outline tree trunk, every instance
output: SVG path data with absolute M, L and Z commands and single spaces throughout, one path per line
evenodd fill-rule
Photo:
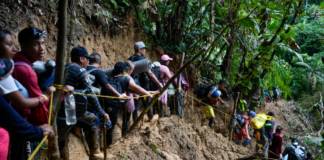
M 65 55 L 67 31 L 67 5 L 68 1 L 66 0 L 61 0 L 59 1 L 58 12 L 58 36 L 57 43 L 56 60 L 55 73 L 54 80 L 54 84 L 60 85 L 64 86 L 64 69 Z M 62 94 L 62 86 L 61 90 L 59 87 L 57 90 L 54 94 L 53 97 L 53 111 L 54 115 L 52 118 L 52 122 L 55 133 L 55 138 L 51 138 L 49 142 L 49 147 L 48 151 L 50 152 L 49 155 L 50 159 L 54 160 L 58 160 L 60 159 L 60 155 L 58 147 L 58 136 L 56 120 L 57 114 L 60 107 L 61 98 Z
M 225 58 L 224 56 L 224 60 L 222 66 L 222 78 L 229 79 L 230 74 L 231 70 L 232 61 L 234 46 L 235 48 L 234 34 L 235 36 L 235 29 L 234 31 L 235 27 L 233 26 L 232 25 L 230 34 L 232 37 L 228 40 L 230 44 L 227 48 Z

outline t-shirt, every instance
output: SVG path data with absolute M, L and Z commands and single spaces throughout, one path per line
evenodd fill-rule
M 209 94 L 214 94 L 212 93 L 218 90 L 218 85 L 215 85 L 211 86 L 211 87 L 208 93 Z
M 95 76 L 95 81 L 92 85 L 98 88 L 102 87 L 103 89 L 105 85 L 109 84 L 107 80 L 107 77 L 103 71 L 99 69 L 96 70 L 92 71 L 90 74 L 94 76 Z M 89 71 L 97 67 L 93 66 L 87 66 L 86 70 Z
M 126 60 L 131 60 L 133 62 L 138 61 L 144 59 L 142 56 L 138 55 L 134 55 L 130 57 Z
M 164 65 L 161 65 L 160 68 L 160 78 L 164 81 L 162 82 L 167 83 L 169 79 L 171 79 L 172 76 L 168 67 Z
M 245 125 L 248 125 L 249 123 L 249 122 L 248 118 L 244 115 L 241 116 L 245 119 L 244 120 Z
M 18 90 L 17 86 L 16 85 L 12 76 L 10 75 L 5 79 L 0 81 L 0 93 L 1 95 L 5 95 Z
M 129 88 L 128 90 L 130 79 L 125 77 L 120 76 L 115 78 L 117 78 L 117 79 L 120 83 L 122 90 L 123 94 L 125 92 L 129 92 Z

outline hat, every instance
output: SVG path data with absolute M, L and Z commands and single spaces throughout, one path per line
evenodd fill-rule
M 171 58 L 167 55 L 163 55 L 161 58 L 162 61 L 165 61 L 174 60 Z
M 249 111 L 248 114 L 250 116 L 255 117 L 256 115 L 254 111 Z
M 268 115 L 274 117 L 275 117 L 275 113 L 273 112 L 268 112 Z
M 0 62 L 0 80 L 3 80 L 9 76 L 13 71 L 14 67 L 14 63 L 11 59 L 3 58 L 5 59 L 1 59 Z
M 296 146 L 298 145 L 298 139 L 294 137 L 293 139 L 292 137 L 292 144 Z
M 48 36 L 46 32 L 43 30 L 32 27 L 28 28 L 26 28 L 20 31 L 18 35 L 18 40 L 20 44 L 23 44 L 29 41 L 34 39 L 46 37 Z
M 90 56 L 87 51 L 86 48 L 79 46 L 78 47 L 74 47 L 71 52 L 71 58 L 78 57 L 85 57 L 91 59 L 94 57 L 92 56 Z
M 276 128 L 276 133 L 280 133 L 284 130 L 283 129 L 279 124 Z
M 141 41 L 137 42 L 136 42 L 134 47 L 136 50 L 139 49 L 143 48 L 147 48 L 150 46 L 145 46 L 145 44 Z
M 215 99 L 216 98 L 220 96 L 219 92 L 216 90 L 215 90 L 212 95 Z
M 114 69 L 116 73 L 121 73 L 126 70 L 129 70 L 130 69 L 126 64 L 122 62 L 119 62 L 115 64 Z

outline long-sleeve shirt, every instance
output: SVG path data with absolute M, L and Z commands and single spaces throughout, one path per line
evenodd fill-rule
M 90 81 L 87 70 L 74 63 L 69 63 L 71 64 L 67 64 L 66 69 L 68 71 L 66 77 L 66 85 L 69 85 L 74 87 L 74 89 L 78 89 L 83 90 L 88 89 L 86 90 L 92 91 L 88 94 L 95 94 L 92 89 L 92 87 L 89 82 Z M 99 103 L 98 98 L 94 96 L 88 96 L 88 102 L 93 110 L 95 110 L 101 117 L 104 116 L 105 112 L 104 111 Z
M 9 132 L 11 136 L 15 136 L 24 137 L 24 139 L 33 141 L 37 141 L 41 140 L 43 136 L 43 132 L 40 128 L 33 125 L 24 120 L 8 103 L 0 94 L 0 127 L 4 128 L 5 129 Z
M 273 138 L 273 134 L 275 123 L 275 121 L 273 120 L 271 120 L 271 127 L 267 130 L 266 128 L 266 134 L 269 140 L 269 142 L 271 142 Z
M 273 135 L 272 144 L 273 145 L 269 146 L 269 149 L 271 152 L 269 152 L 269 158 L 273 158 L 278 159 L 281 157 L 276 156 L 279 155 L 282 153 L 282 148 L 283 138 L 279 135 L 281 134 L 275 133 Z M 275 156 L 274 154 L 270 153 L 272 152 L 276 154 Z

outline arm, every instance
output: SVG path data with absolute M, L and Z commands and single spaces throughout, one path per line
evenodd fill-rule
M 245 135 L 249 138 L 247 139 L 251 139 L 250 134 L 249 136 L 248 124 L 245 125 L 245 130 L 247 135 Z
M 96 73 L 97 76 L 96 77 L 99 84 L 102 88 L 107 90 L 109 94 L 110 94 L 114 96 L 119 97 L 121 96 L 120 93 L 117 92 L 108 82 L 106 76 L 103 71 L 100 70 L 97 72 Z
M 282 151 L 282 147 L 283 139 L 284 138 L 280 137 L 279 148 L 279 152 L 281 155 Z
M 225 104 L 225 103 L 219 96 L 218 99 L 224 106 Z
M 151 80 L 157 84 L 162 88 L 162 84 L 161 84 L 152 72 L 153 71 L 149 70 L 146 72 Z
M 32 125 L 26 121 L 10 106 L 2 96 L 0 96 L 0 126 L 9 131 L 11 135 L 12 134 L 18 136 L 23 137 L 27 140 L 31 140 L 38 141 L 43 137 L 43 132 L 41 128 Z
M 137 85 L 136 84 L 133 80 L 130 80 L 128 89 L 135 91 L 139 94 L 142 95 L 150 95 L 150 93 L 141 87 Z

